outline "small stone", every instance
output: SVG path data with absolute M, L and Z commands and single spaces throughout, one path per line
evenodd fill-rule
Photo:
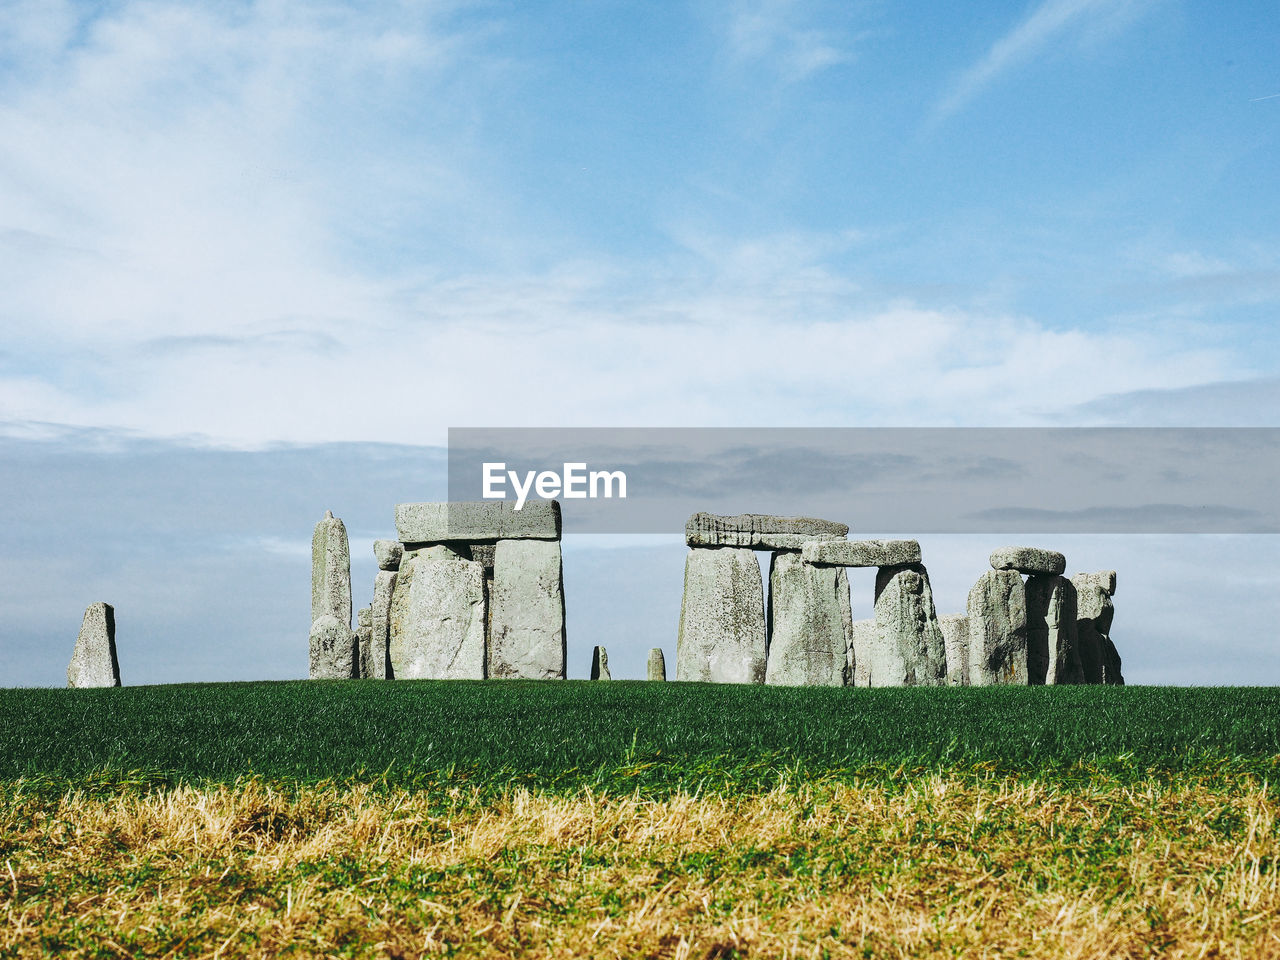
M 983 686 L 999 684 L 1027 685 L 1028 680 L 1025 589 L 1020 574 L 1015 570 L 986 571 L 971 589 L 968 599 L 969 647 L 969 681 L 971 686 Z
M 485 615 L 483 566 L 462 556 L 448 546 L 437 545 L 406 554 L 399 569 L 391 604 L 389 654 L 393 676 L 397 679 L 483 679 L 485 675 Z
M 769 550 L 793 549 L 798 550 L 809 541 L 845 538 L 848 532 L 848 525 L 814 518 L 747 514 L 730 516 L 720 516 L 702 512 L 692 515 L 686 525 L 686 542 L 691 547 L 724 547 Z
M 560 679 L 565 678 L 566 658 L 565 610 L 563 589 L 561 547 L 558 541 L 520 540 L 500 540 L 496 546 L 493 587 L 490 599 L 490 629 L 488 649 L 488 677 L 493 678 Z
M 677 640 L 676 680 L 727 683 L 764 683 L 766 669 L 766 637 L 763 586 L 759 565 L 753 552 L 746 548 L 693 548 L 687 556 L 681 614 Z
M 968 665 L 968 617 L 964 614 L 949 614 L 938 617 L 939 627 L 943 636 L 947 669 L 947 683 L 951 686 L 969 686 Z
M 370 607 L 364 607 L 357 610 L 357 627 L 356 631 L 359 654 L 358 659 L 359 665 L 358 676 L 362 678 L 372 678 L 374 669 L 372 659 L 372 611 Z
M 559 540 L 561 530 L 561 514 L 559 501 L 529 500 L 517 512 L 514 501 L 495 501 L 412 503 L 398 504 L 395 509 L 397 531 L 400 542 L 414 545 L 518 539 Z
M 103 602 L 95 602 L 87 607 L 67 671 L 67 684 L 68 688 L 121 687 L 120 675 L 115 640 L 114 606 Z
M 346 529 L 342 521 L 326 510 L 326 516 L 314 528 L 312 546 L 312 593 L 311 616 L 313 622 L 323 615 L 332 615 L 350 628 L 352 612 L 349 546 Z
M 992 570 L 1014 570 L 1026 574 L 1044 574 L 1055 576 L 1063 574 L 1066 565 L 1065 556 L 1059 552 L 1035 548 L 1011 546 L 999 548 L 991 553 L 989 560 Z
M 901 686 L 941 686 L 947 682 L 947 668 L 944 639 L 939 627 L 927 572 L 922 564 L 880 567 L 876 581 L 875 618 L 878 640 L 872 648 L 872 662 L 870 668 L 870 685 L 874 687 Z
M 799 553 L 780 551 L 771 556 L 767 627 L 767 649 L 766 684 L 797 686 L 845 686 L 850 682 L 848 659 L 851 637 L 851 611 L 847 579 L 843 568 L 821 567 L 804 562 Z
M 647 676 L 649 681 L 666 681 L 665 657 L 662 648 L 652 648 L 649 654 L 648 661 L 648 671 Z
M 591 680 L 611 680 L 611 676 L 608 664 L 608 656 L 605 647 L 598 645 L 594 647 L 590 677 Z
M 1116 591 L 1116 570 L 1092 572 L 1073 575 L 1072 580 L 1074 582 L 1082 579 L 1086 579 L 1097 585 L 1109 596 L 1114 596 Z
M 379 570 L 375 575 L 373 598 L 371 606 L 371 627 L 368 664 L 369 671 L 365 676 L 374 679 L 392 679 L 389 661 L 388 650 L 390 631 L 390 616 L 392 599 L 398 575 L 396 571 Z
M 1027 620 L 1028 682 L 1032 685 L 1061 685 L 1080 683 L 1082 671 L 1077 639 L 1077 591 L 1072 582 L 1063 577 L 1038 574 L 1029 576 L 1025 584 Z
M 831 540 L 806 543 L 802 549 L 802 557 L 809 563 L 855 567 L 884 567 L 921 563 L 921 551 L 919 543 L 914 540 L 863 540 L 853 541 Z
M 310 634 L 310 666 L 309 675 L 311 680 L 350 679 L 359 675 L 358 650 L 357 637 L 348 624 L 329 614 L 323 614 L 312 623 Z
M 378 539 L 374 541 L 373 547 L 375 559 L 379 570 L 388 571 L 394 571 L 398 569 L 403 553 L 403 544 L 395 540 Z

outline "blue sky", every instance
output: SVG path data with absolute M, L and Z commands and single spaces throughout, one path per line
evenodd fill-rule
M 0 4 L 0 437 L 71 451 L 88 436 L 187 449 L 260 450 L 343 442 L 440 445 L 449 426 L 770 426 L 1150 424 L 1276 424 L 1280 392 L 1280 197 L 1275 170 L 1280 150 L 1280 9 L 1269 3 L 1210 4 L 1193 0 L 1019 0 L 978 5 L 789 2 L 296 4 L 38 1 Z M 1273 546 L 1252 568 L 1280 571 Z M 11 565 L 20 562 L 14 539 L 0 545 Z

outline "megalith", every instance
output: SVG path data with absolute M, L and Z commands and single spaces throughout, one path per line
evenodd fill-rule
M 322 614 L 313 621 L 310 633 L 310 652 L 309 675 L 311 680 L 350 679 L 358 676 L 359 665 L 357 636 L 347 624 L 331 614 Z
M 390 679 L 388 649 L 390 630 L 390 615 L 393 594 L 398 575 L 395 570 L 380 570 L 375 576 L 371 608 L 371 626 L 369 647 L 370 651 L 368 660 L 369 672 L 367 676 L 374 679 Z
M 886 566 L 878 568 L 875 592 L 875 619 L 877 635 L 871 651 L 870 685 L 874 687 L 899 686 L 937 686 L 946 684 L 947 669 L 944 640 L 938 622 L 927 571 L 920 562 L 897 566 Z
M 611 680 L 611 676 L 608 664 L 608 657 L 606 647 L 598 645 L 593 648 L 593 655 L 590 676 L 590 680 L 602 680 L 606 681 Z
M 676 680 L 730 683 L 763 683 L 766 671 L 766 637 L 763 583 L 759 566 L 751 549 L 743 547 L 695 548 L 690 549 L 686 562 L 683 599 L 677 639 Z
M 847 577 L 842 567 L 818 566 L 805 562 L 797 551 L 780 551 L 772 553 L 767 614 L 767 660 L 765 682 L 770 684 L 800 686 L 844 686 L 850 683 L 848 655 L 851 641 L 852 623 Z
M 403 544 L 394 540 L 379 539 L 374 541 L 373 550 L 378 569 L 382 571 L 393 571 L 397 570 L 403 555 Z
M 969 683 L 973 686 L 1002 684 L 1025 685 L 1028 681 L 1025 588 L 1020 574 L 1015 570 L 993 570 L 985 572 L 970 590 L 967 607 L 969 634 Z
M 327 510 L 325 518 L 316 524 L 313 534 L 312 549 L 312 622 L 323 615 L 332 615 L 350 628 L 352 609 L 349 546 L 346 529 L 341 519 L 336 518 Z
M 1037 548 L 1009 546 L 996 549 L 989 557 L 989 563 L 993 570 L 1014 570 L 1024 574 L 1041 574 L 1060 577 L 1065 571 L 1065 556 L 1059 552 Z
M 874 657 L 873 649 L 878 643 L 878 631 L 875 618 L 854 621 L 852 625 L 850 655 L 849 654 L 850 665 L 853 671 L 853 685 L 859 687 L 871 687 L 871 668 Z
M 115 639 L 114 607 L 104 602 L 95 602 L 87 607 L 67 671 L 67 684 L 68 688 L 119 687 L 121 683 Z
M 1115 588 L 1115 578 L 1113 570 L 1101 573 L 1073 575 L 1072 580 L 1077 592 L 1077 641 L 1084 684 L 1123 684 L 1119 654 L 1109 636 L 1114 614 L 1114 607 L 1111 596 Z
M 561 547 L 559 541 L 531 540 L 498 540 L 493 561 L 494 578 L 490 600 L 490 638 L 488 648 L 488 677 L 495 678 L 564 679 L 566 666 L 566 642 Z
M 652 648 L 648 657 L 648 663 L 647 678 L 651 681 L 666 681 L 666 671 L 664 654 L 662 648 Z
M 358 666 L 357 676 L 364 678 L 371 678 L 373 674 L 372 653 L 372 607 L 362 607 L 357 612 L 357 625 L 356 632 L 358 647 Z
M 1025 583 L 1027 627 L 1028 682 L 1032 685 L 1059 685 L 1080 683 L 1082 675 L 1081 661 L 1077 641 L 1077 591 L 1073 583 L 1064 577 L 1045 574 L 1032 574 Z
M 900 566 L 921 563 L 922 557 L 919 542 L 914 540 L 812 540 L 802 546 L 802 555 L 806 562 L 851 567 L 877 567 Z
M 938 617 L 938 624 L 943 636 L 947 669 L 947 683 L 951 686 L 969 686 L 968 661 L 968 617 L 964 614 L 948 614 Z
M 485 626 L 484 573 L 482 564 L 469 559 L 450 546 L 439 544 L 404 554 L 392 595 L 389 636 L 389 658 L 393 675 L 396 679 L 483 679 L 485 675 Z
M 728 547 L 767 550 L 798 550 L 811 541 L 841 539 L 848 534 L 848 525 L 816 518 L 751 514 L 723 516 L 700 512 L 691 516 L 686 525 L 686 542 L 688 546 L 713 548 Z

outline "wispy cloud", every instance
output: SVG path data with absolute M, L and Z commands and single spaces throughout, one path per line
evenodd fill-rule
M 800 82 L 825 69 L 851 60 L 853 38 L 830 25 L 831 18 L 821 16 L 813 3 L 802 0 L 750 0 L 750 2 L 731 4 L 724 22 L 724 39 L 729 58 L 733 64 L 755 68 L 770 67 L 781 81 L 788 84 Z

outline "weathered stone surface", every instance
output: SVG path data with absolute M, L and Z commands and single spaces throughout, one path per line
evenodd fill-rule
M 1058 552 L 1036 548 L 1011 546 L 999 548 L 991 553 L 989 561 L 993 570 L 1013 570 L 1027 574 L 1045 574 L 1059 577 L 1065 570 L 1065 556 Z
M 666 681 L 666 671 L 664 654 L 662 648 L 652 648 L 649 654 L 647 676 L 648 680 L 653 681 Z
M 746 548 L 690 549 L 686 563 L 683 598 L 677 641 L 676 680 L 733 683 L 763 683 L 766 669 L 766 638 L 763 584 L 758 563 L 752 551 Z
M 309 675 L 311 680 L 348 679 L 358 676 L 359 665 L 357 637 L 350 626 L 331 614 L 323 614 L 312 622 L 310 634 L 310 664 Z
M 796 686 L 846 686 L 849 682 L 848 654 L 851 638 L 851 621 L 847 578 L 842 568 L 816 566 L 804 562 L 796 552 L 776 552 L 771 556 L 767 625 L 767 650 L 766 683 Z
M 1076 589 L 1071 581 L 1059 576 L 1031 575 L 1025 583 L 1027 627 L 1028 682 L 1032 685 L 1062 685 L 1079 683 L 1082 675 L 1076 623 L 1077 613 Z
M 874 687 L 945 685 L 947 677 L 945 644 L 938 622 L 927 571 L 921 563 L 879 568 L 876 581 L 875 618 L 877 634 L 871 649 L 870 685 Z
M 602 680 L 606 681 L 611 680 L 611 676 L 608 664 L 608 656 L 605 647 L 597 645 L 593 649 L 593 654 L 590 678 L 592 680 Z
M 114 607 L 103 602 L 95 602 L 87 607 L 67 671 L 67 684 L 68 688 L 121 687 L 120 675 L 115 640 Z
M 398 538 L 404 544 L 436 544 L 457 541 L 471 542 L 510 539 L 558 540 L 562 526 L 559 501 L 528 500 L 518 512 L 513 501 L 495 501 L 411 503 L 397 504 L 395 511 Z
M 485 615 L 483 566 L 462 556 L 448 546 L 436 545 L 406 554 L 401 563 L 392 597 L 389 638 L 389 658 L 395 679 L 483 679 L 485 675 Z
M 971 686 L 1002 684 L 1026 685 L 1028 681 L 1025 590 L 1020 574 L 1013 570 L 993 570 L 985 573 L 969 592 L 967 613 L 969 624 L 969 682 Z
M 349 547 L 346 529 L 342 521 L 326 510 L 326 516 L 314 528 L 312 546 L 312 594 L 311 617 L 313 621 L 326 614 L 335 617 L 350 628 L 352 611 Z
M 1110 570 L 1090 573 L 1083 573 L 1072 575 L 1072 582 L 1082 579 L 1086 579 L 1098 585 L 1109 596 L 1114 596 L 1116 589 L 1116 570 Z
M 947 683 L 951 686 L 969 686 L 968 663 L 968 617 L 963 614 L 949 614 L 938 617 L 939 627 L 943 636 L 947 669 Z
M 1071 581 L 1077 592 L 1077 643 L 1081 665 L 1082 682 L 1089 684 L 1123 684 L 1119 654 L 1109 636 L 1114 614 L 1113 602 L 1106 589 L 1107 583 L 1095 574 L 1076 574 Z
M 363 607 L 357 610 L 357 624 L 356 633 L 358 648 L 358 668 L 357 675 L 362 678 L 371 678 L 373 673 L 372 654 L 372 611 L 370 607 Z
M 390 631 L 390 618 L 392 599 L 398 575 L 395 571 L 379 570 L 375 576 L 371 614 L 371 626 L 368 663 L 369 671 L 365 676 L 375 679 L 391 679 L 388 650 Z
M 871 667 L 873 659 L 872 651 L 878 642 L 878 631 L 875 619 L 865 619 L 852 622 L 851 631 L 850 664 L 853 670 L 853 685 L 859 687 L 869 687 L 871 683 Z
M 469 547 L 471 559 L 483 564 L 486 569 L 486 576 L 491 577 L 495 566 L 496 548 L 496 543 L 470 543 Z
M 912 540 L 861 540 L 855 541 L 831 540 L 806 543 L 802 549 L 802 557 L 809 563 L 858 567 L 881 567 L 921 563 L 921 552 L 919 542 Z
M 383 571 L 394 571 L 398 569 L 403 553 L 403 545 L 400 541 L 379 539 L 374 541 L 373 549 L 376 562 L 379 569 Z
M 560 679 L 565 678 L 566 658 L 565 614 L 560 543 L 556 541 L 524 540 L 501 540 L 496 544 L 488 652 L 488 677 L 495 678 Z
M 747 514 L 730 516 L 722 516 L 699 512 L 691 516 L 686 526 L 686 542 L 691 547 L 725 547 L 770 550 L 793 549 L 797 550 L 810 541 L 838 539 L 847 536 L 848 525 L 814 518 Z

